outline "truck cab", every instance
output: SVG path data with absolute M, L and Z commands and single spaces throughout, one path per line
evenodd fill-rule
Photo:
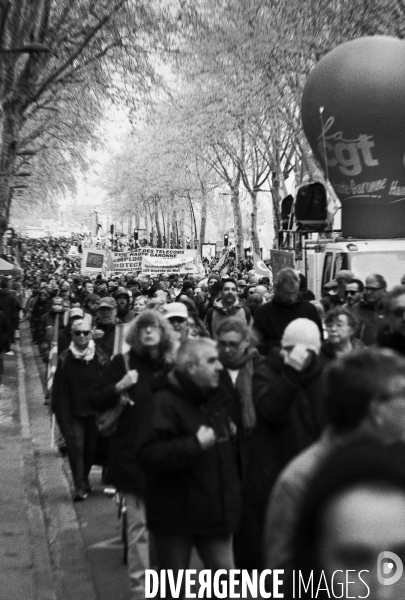
M 310 240 L 305 243 L 305 269 L 308 281 L 308 288 L 314 292 L 317 299 L 321 298 L 324 285 L 335 278 L 339 270 L 346 269 L 352 271 L 357 278 L 365 282 L 366 277 L 373 274 L 381 274 L 387 282 L 388 289 L 400 284 L 402 278 L 405 274 L 405 239 L 367 240 L 338 238 L 334 240 L 323 240 L 316 242 Z

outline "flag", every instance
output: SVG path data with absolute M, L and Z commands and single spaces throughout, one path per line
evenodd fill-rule
M 58 341 L 59 325 L 59 321 L 60 315 L 56 314 L 53 331 L 53 334 L 50 348 L 47 369 L 47 391 L 50 396 L 52 389 L 53 381 L 56 370 L 58 357 Z
M 273 280 L 273 275 L 271 269 L 267 267 L 263 260 L 259 257 L 257 253 L 253 252 L 253 256 L 255 275 L 259 277 L 268 277 L 270 281 L 271 284 Z
M 222 270 L 223 270 L 228 267 L 227 266 L 229 262 L 229 250 L 227 249 L 226 251 L 218 262 L 213 268 L 214 271 L 219 271 L 221 268 L 221 276 L 222 274 Z M 228 270 L 224 271 L 227 272 L 227 271 Z

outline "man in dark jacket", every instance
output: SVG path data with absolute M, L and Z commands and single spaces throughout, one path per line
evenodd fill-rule
M 256 312 L 254 322 L 254 327 L 260 337 L 260 350 L 263 354 L 267 354 L 273 347 L 279 344 L 285 329 L 289 323 L 296 319 L 301 318 L 309 319 L 317 324 L 322 337 L 322 325 L 318 311 L 314 305 L 307 301 L 299 299 L 299 290 L 300 280 L 297 272 L 290 268 L 284 268 L 279 271 L 275 288 L 275 294 L 273 299 L 269 302 L 259 306 Z
M 405 286 L 397 286 L 386 294 L 384 301 L 386 320 L 386 326 L 380 330 L 378 337 L 377 342 L 380 347 L 384 347 L 392 349 L 405 356 Z
M 357 336 L 366 346 L 375 346 L 379 333 L 387 324 L 384 305 L 384 299 L 386 295 L 387 288 L 387 284 L 382 275 L 374 274 L 366 278 L 364 290 L 363 299 L 352 309 L 360 323 Z
M 250 457 L 243 489 L 243 512 L 241 528 L 239 535 L 243 535 L 245 546 L 245 557 L 249 557 L 251 563 L 242 564 L 245 569 L 259 569 L 263 566 L 261 553 L 264 521 L 267 500 L 277 477 L 286 464 L 302 450 L 318 439 L 326 423 L 326 408 L 323 402 L 322 369 L 318 359 L 321 343 L 319 331 L 314 322 L 307 319 L 296 319 L 286 327 L 281 343 L 281 348 L 274 348 L 265 362 L 258 365 L 253 375 L 253 394 L 257 420 L 257 424 L 252 434 Z
M 84 500 L 90 490 L 89 475 L 95 453 L 98 434 L 95 418 L 95 412 L 88 403 L 88 398 L 93 387 L 99 379 L 108 362 L 107 358 L 103 351 L 96 347 L 91 337 L 91 320 L 87 318 L 75 320 L 72 325 L 72 341 L 68 349 L 59 356 L 52 389 L 52 399 L 51 406 L 66 442 L 67 451 L 75 487 L 74 500 L 79 501 Z
M 10 289 L 8 289 L 8 279 L 4 277 L 2 278 L 0 292 L 0 309 L 3 313 L 7 321 L 8 327 L 8 339 L 5 346 L 6 353 L 14 354 L 10 349 L 11 343 L 14 343 L 15 329 L 16 317 L 20 308 L 19 304 Z
M 178 353 L 175 371 L 171 374 L 170 383 L 155 394 L 151 404 L 148 418 L 145 422 L 145 436 L 139 452 L 139 460 L 147 475 L 146 503 L 148 526 L 155 536 L 159 569 L 173 569 L 175 577 L 179 569 L 188 569 L 193 546 L 197 549 L 207 569 L 234 569 L 232 550 L 232 535 L 238 528 L 240 512 L 240 493 L 238 472 L 229 430 L 229 418 L 225 407 L 215 396 L 215 391 L 218 387 L 222 368 L 215 342 L 206 338 L 195 340 L 187 340 L 181 347 Z

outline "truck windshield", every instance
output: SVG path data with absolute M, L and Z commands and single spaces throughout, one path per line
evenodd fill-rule
M 401 279 L 405 274 L 405 247 L 404 250 L 381 252 L 360 252 L 350 253 L 350 270 L 354 271 L 355 277 L 365 282 L 366 277 L 373 274 L 379 274 L 383 276 L 387 282 L 388 290 L 401 283 Z

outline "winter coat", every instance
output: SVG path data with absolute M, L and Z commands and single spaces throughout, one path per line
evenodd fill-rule
M 51 302 L 47 297 L 44 301 L 40 301 L 39 296 L 35 302 L 33 306 L 30 320 L 32 329 L 33 329 L 34 340 L 37 341 L 39 333 L 40 317 L 49 311 L 51 307 Z
M 53 382 L 52 391 L 51 407 L 54 412 L 62 433 L 71 428 L 74 417 L 84 417 L 94 415 L 95 413 L 88 400 L 91 393 L 96 383 L 100 378 L 108 363 L 108 358 L 103 351 L 96 347 L 94 358 L 88 362 L 75 358 L 69 348 L 61 353 L 58 359 L 57 366 Z
M 253 431 L 247 477 L 244 482 L 243 491 L 243 509 L 241 530 L 238 536 L 236 553 L 240 568 L 253 569 L 262 568 L 262 538 L 266 505 L 273 486 L 280 472 L 292 458 L 319 438 L 327 422 L 326 411 L 323 402 L 322 369 L 316 356 L 308 368 L 302 374 L 285 365 L 278 349 L 274 348 L 264 363 L 259 364 L 253 375 L 253 390 L 257 419 L 257 426 Z
M 177 374 L 171 375 L 169 384 L 154 395 L 145 425 L 145 436 L 139 452 L 139 461 L 147 474 L 147 485 L 146 504 L 148 527 L 155 533 L 187 535 L 226 535 L 237 531 L 240 515 L 240 485 L 234 447 L 230 439 L 229 420 L 226 407 L 213 392 L 209 399 L 193 384 Z M 213 428 L 216 433 L 217 441 L 213 447 L 203 450 L 195 434 L 202 425 Z
M 6 318 L 11 325 L 15 317 L 15 313 L 17 309 L 17 303 L 15 297 L 9 289 L 5 289 L 1 288 L 0 291 L 0 309 L 4 314 Z
M 397 332 L 391 332 L 386 329 L 381 331 L 378 337 L 377 343 L 379 347 L 388 348 L 397 352 L 400 354 L 405 355 L 405 337 Z
M 319 329 L 323 338 L 323 329 L 321 320 L 318 311 L 314 305 L 307 301 L 301 300 L 291 305 L 286 305 L 280 302 L 276 299 L 273 300 L 258 307 L 255 315 L 254 326 L 260 337 L 261 343 L 259 349 L 262 354 L 267 354 L 271 349 L 280 344 L 281 339 L 285 329 L 289 323 L 299 318 L 306 318 L 314 321 Z
M 2 352 L 7 348 L 9 336 L 9 327 L 8 322 L 3 312 L 1 310 L 0 313 L 0 352 Z
M 153 392 L 159 387 L 164 379 L 167 369 L 163 364 L 154 362 L 148 358 L 142 358 L 138 356 L 131 350 L 128 356 L 129 370 L 136 369 L 139 375 L 137 383 L 128 390 L 128 394 L 135 405 L 127 405 L 121 415 L 117 430 L 111 437 L 109 441 L 108 478 L 116 488 L 143 497 L 145 490 L 145 476 L 137 461 L 137 452 L 143 430 L 142 420 L 145 412 L 145 407 L 150 404 Z M 90 404 L 96 411 L 104 411 L 117 405 L 121 395 L 116 393 L 115 386 L 124 376 L 126 372 L 125 362 L 122 353 L 114 356 L 107 370 L 94 388 L 90 397 Z
M 386 316 L 382 301 L 376 308 L 362 301 L 354 306 L 352 310 L 353 314 L 356 316 L 360 323 L 356 337 L 362 341 L 367 346 L 374 346 L 377 342 L 379 334 L 386 327 L 387 323 Z
M 229 317 L 237 318 L 250 325 L 251 321 L 251 314 L 248 308 L 243 307 L 237 302 L 229 308 L 222 305 L 222 300 L 216 300 L 212 308 L 208 309 L 204 323 L 213 339 L 217 339 L 217 332 L 221 324 Z
M 326 339 L 322 344 L 321 348 L 320 357 L 320 361 L 323 367 L 325 366 L 338 357 L 332 345 Z M 352 341 L 352 351 L 353 351 L 365 348 L 365 346 L 360 340 L 356 338 L 352 338 L 351 343 Z
M 95 338 L 95 342 L 97 346 L 101 348 L 110 359 L 114 351 L 115 329 L 116 325 L 112 323 L 105 325 L 100 324 L 96 320 L 96 328 L 103 331 L 104 335 L 98 338 Z

